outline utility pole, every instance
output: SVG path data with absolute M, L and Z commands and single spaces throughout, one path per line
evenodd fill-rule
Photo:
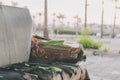
M 104 13 L 104 0 L 102 0 L 102 7 L 101 20 L 101 38 L 103 38 L 103 25 L 104 27 L 103 23 Z
M 87 26 L 87 0 L 85 0 L 85 20 L 84 27 L 86 30 Z
M 114 17 L 114 22 L 112 32 L 112 38 L 116 37 L 115 36 L 115 31 L 116 21 L 116 17 L 117 7 L 116 3 L 117 5 L 117 0 L 115 0 L 115 5 L 114 10 L 115 8 Z
M 48 31 L 48 23 L 47 25 L 48 21 L 47 8 L 47 0 L 44 0 L 44 33 L 43 31 L 44 37 L 48 39 L 49 38 Z

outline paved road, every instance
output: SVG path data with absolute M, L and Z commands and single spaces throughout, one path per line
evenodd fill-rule
M 108 55 L 100 56 L 87 55 L 86 66 L 88 70 L 91 80 L 120 80 L 120 55 L 118 54 L 117 54 L 113 56 L 107 56 L 112 54 L 106 54 Z

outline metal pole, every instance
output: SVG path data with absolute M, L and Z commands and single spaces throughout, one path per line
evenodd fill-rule
M 44 3 L 45 3 L 44 6 L 44 30 L 43 34 L 44 32 L 44 37 L 47 38 L 49 38 L 48 31 L 48 25 L 47 24 L 48 22 L 47 17 L 48 19 L 47 14 L 47 0 L 45 0 Z
M 102 9 L 101 22 L 101 38 L 103 38 L 103 25 L 104 27 L 103 23 L 104 13 L 104 0 L 102 0 Z
M 84 27 L 86 30 L 87 26 L 87 0 L 85 0 L 85 22 Z
M 112 33 L 112 38 L 116 37 L 115 36 L 115 32 L 116 22 L 116 13 L 117 9 L 116 8 L 117 8 L 116 4 L 117 0 L 115 0 L 115 7 L 114 17 L 114 21 Z

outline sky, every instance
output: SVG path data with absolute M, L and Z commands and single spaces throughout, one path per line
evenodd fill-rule
M 86 0 L 48 0 L 48 8 L 49 22 L 53 21 L 52 20 L 52 14 L 55 13 L 60 13 L 64 14 L 66 18 L 65 21 L 68 22 L 72 22 L 73 20 L 73 16 L 79 15 L 81 19 L 81 23 L 84 23 L 84 14 L 85 10 L 84 9 L 85 5 L 84 1 Z M 27 6 L 30 11 L 32 15 L 36 15 L 39 12 L 44 13 L 44 0 L 2 0 L 5 5 L 11 5 L 11 1 L 16 1 L 20 4 L 17 6 L 24 7 L 22 6 Z M 88 0 L 88 11 L 87 16 L 88 14 L 87 22 L 90 23 L 96 23 L 100 24 L 101 22 L 101 4 L 102 4 L 101 0 Z M 113 24 L 114 18 L 114 3 L 110 0 L 103 0 L 105 1 L 104 8 L 104 24 Z M 120 24 L 120 15 L 119 17 L 120 13 L 118 9 L 117 12 L 117 18 L 116 23 L 119 24 Z

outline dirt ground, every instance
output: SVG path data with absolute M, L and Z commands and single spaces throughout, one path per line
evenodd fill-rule
M 90 76 L 91 80 L 120 80 L 120 54 L 116 53 L 118 52 L 113 51 L 106 53 L 102 53 L 98 54 L 95 56 L 93 55 L 91 50 L 86 50 L 85 53 L 87 55 L 86 66 L 88 70 L 88 72 Z

